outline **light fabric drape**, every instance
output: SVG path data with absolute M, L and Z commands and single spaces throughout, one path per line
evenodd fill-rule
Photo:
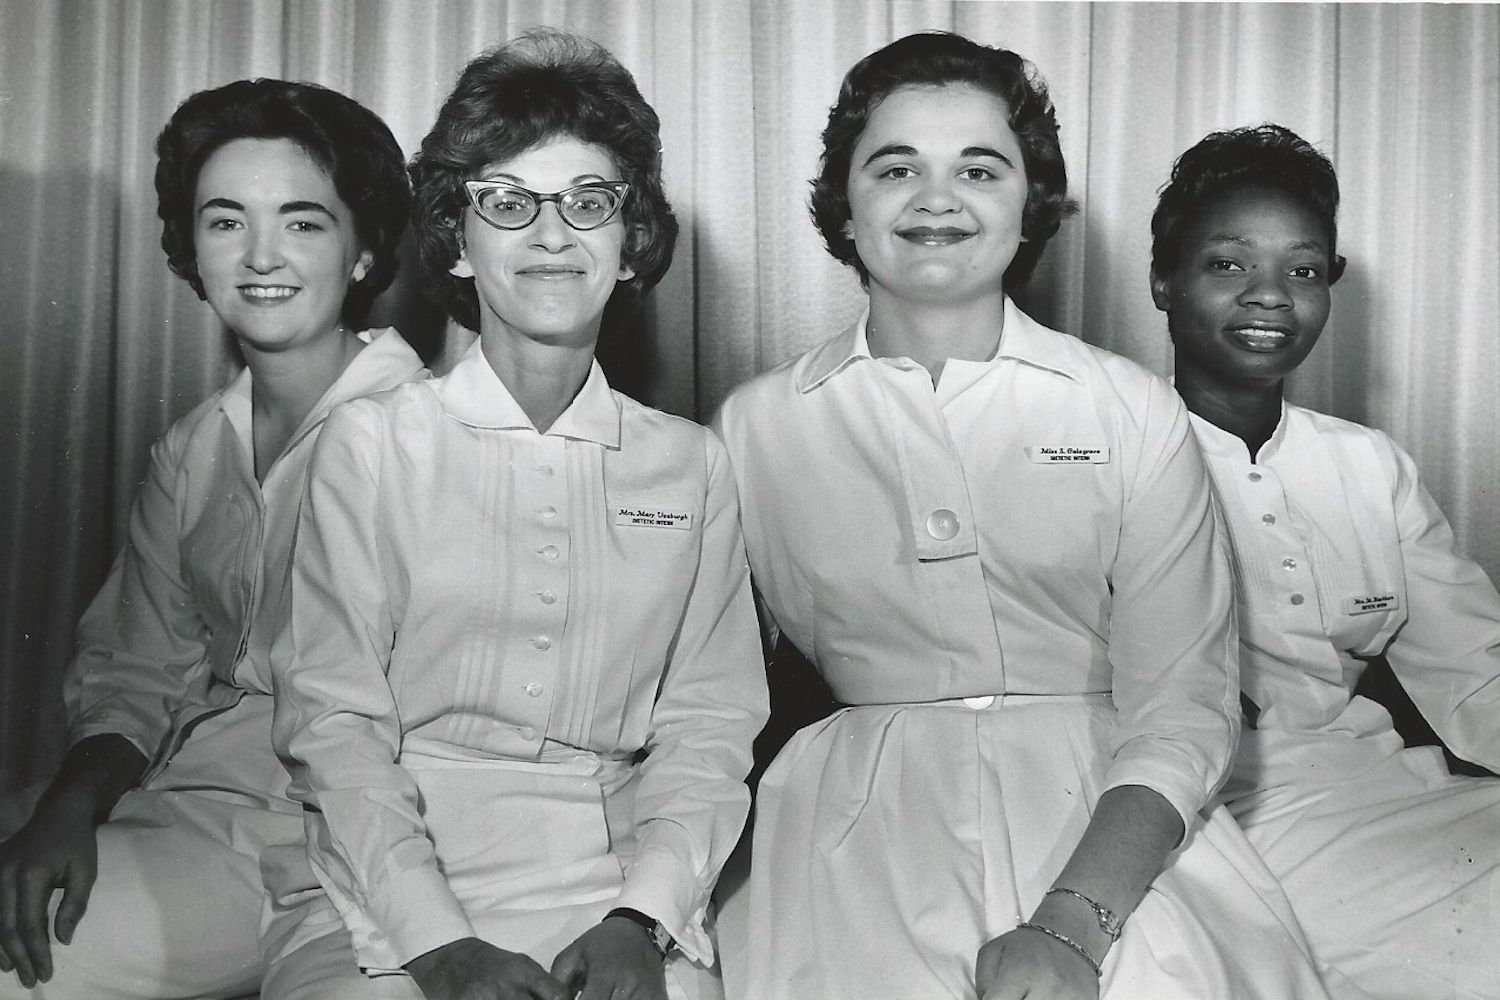
M 825 254 L 804 209 L 822 127 L 842 74 L 858 57 L 909 31 L 944 27 L 1017 50 L 1035 62 L 1054 90 L 1074 194 L 1082 209 L 1053 242 L 1023 303 L 1043 321 L 1167 371 L 1171 349 L 1148 293 L 1149 215 L 1175 155 L 1211 129 L 1274 119 L 1300 132 L 1334 158 L 1345 192 L 1339 248 L 1351 258 L 1324 341 L 1292 385 L 1293 400 L 1383 428 L 1412 453 L 1468 553 L 1500 575 L 1500 538 L 1493 509 L 1500 482 L 1500 5 L 911 2 L 904 0 L 134 0 L 0 0 L 0 372 L 9 382 L 0 418 L 0 790 L 49 773 L 63 748 L 58 691 L 74 624 L 117 548 L 151 440 L 234 370 L 234 354 L 209 310 L 164 268 L 152 181 L 154 137 L 178 102 L 196 90 L 254 74 L 312 80 L 346 92 L 383 115 L 410 154 L 466 59 L 538 23 L 579 31 L 612 48 L 661 114 L 668 188 L 684 227 L 674 263 L 634 332 L 603 350 L 621 387 L 660 408 L 705 419 L 735 384 L 847 326 L 863 305 L 855 277 Z M 435 351 L 444 334 L 408 264 L 371 323 L 393 322 Z

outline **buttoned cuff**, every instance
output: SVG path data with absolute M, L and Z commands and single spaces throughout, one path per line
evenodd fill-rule
M 371 897 L 365 910 L 374 927 L 364 936 L 352 927 L 355 948 L 360 967 L 368 970 L 395 971 L 413 959 L 443 945 L 476 935 L 472 925 L 441 872 L 433 869 L 424 869 L 406 873 L 385 886 L 378 895 Z
M 712 967 L 715 960 L 713 944 L 705 927 L 709 894 L 684 863 L 681 856 L 669 847 L 653 845 L 639 852 L 628 869 L 624 885 L 614 905 L 639 910 L 660 922 L 684 954 L 703 967 Z

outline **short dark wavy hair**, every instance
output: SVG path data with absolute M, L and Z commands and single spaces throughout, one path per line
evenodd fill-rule
M 1152 218 L 1152 268 L 1157 275 L 1166 275 L 1178 266 L 1186 229 L 1218 199 L 1247 187 L 1264 187 L 1284 192 L 1302 203 L 1326 229 L 1329 241 L 1329 284 L 1335 283 L 1344 272 L 1346 260 L 1337 254 L 1337 212 L 1340 196 L 1337 176 L 1329 159 L 1291 130 L 1275 123 L 1211 133 L 1177 158 L 1168 182 L 1161 190 Z
M 621 212 L 627 235 L 621 261 L 635 271 L 633 278 L 618 283 L 605 309 L 604 326 L 610 326 L 629 315 L 669 268 L 679 226 L 665 194 L 661 172 L 660 124 L 657 114 L 642 96 L 631 74 L 605 48 L 584 38 L 551 29 L 537 29 L 477 57 L 466 66 L 409 168 L 414 191 L 413 230 L 428 289 L 455 321 L 472 330 L 479 329 L 479 302 L 474 280 L 449 273 L 461 253 L 464 212 L 469 204 L 462 182 L 477 178 L 486 166 L 515 156 L 539 143 L 563 134 L 609 150 L 630 190 Z
M 865 285 L 870 275 L 845 229 L 851 218 L 848 188 L 852 152 L 876 107 L 893 92 L 905 86 L 969 84 L 987 91 L 1004 101 L 1009 113 L 1007 123 L 1019 141 L 1029 186 L 1022 222 L 1023 241 L 1003 278 L 1005 291 L 1016 291 L 1029 279 L 1047 244 L 1076 205 L 1067 197 L 1067 181 L 1055 113 L 1044 81 L 1029 62 L 1012 51 L 980 44 L 951 32 L 925 32 L 908 35 L 861 59 L 846 74 L 822 136 L 823 146 L 818 176 L 813 180 L 809 209 L 831 255 L 854 268 Z
M 193 94 L 180 104 L 157 139 L 158 161 L 155 176 L 159 216 L 163 222 L 162 245 L 172 271 L 187 281 L 202 300 L 205 295 L 197 264 L 194 242 L 194 201 L 199 173 L 210 155 L 223 145 L 236 139 L 287 139 L 296 143 L 329 175 L 341 199 L 351 209 L 361 249 L 371 252 L 374 261 L 363 279 L 348 288 L 342 311 L 346 321 L 360 322 L 375 297 L 389 286 L 397 271 L 397 249 L 409 215 L 411 198 L 402 150 L 385 123 L 373 112 L 343 94 L 314 84 L 273 79 L 242 80 Z

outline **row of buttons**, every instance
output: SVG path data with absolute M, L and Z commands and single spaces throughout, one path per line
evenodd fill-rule
M 1288 572 L 1294 572 L 1298 566 L 1297 559 L 1290 557 L 1285 557 L 1282 562 L 1282 568 Z M 1293 593 L 1288 600 L 1294 606 L 1302 606 L 1305 602 L 1305 596 L 1300 593 Z M 1263 524 L 1270 526 L 1277 524 L 1277 517 L 1272 513 L 1264 513 L 1261 519 Z M 1261 472 L 1251 471 L 1247 478 L 1252 482 L 1261 482 L 1263 478 Z

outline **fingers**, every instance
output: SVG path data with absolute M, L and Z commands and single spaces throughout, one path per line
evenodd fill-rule
M 7 972 L 14 971 L 22 986 L 28 988 L 35 985 L 36 979 L 29 952 L 22 939 L 18 917 L 19 903 L 19 875 L 13 858 L 7 857 L 0 866 L 0 957 L 4 957 L 0 965 Z
M 535 965 L 525 984 L 527 991 L 538 1000 L 574 1000 L 575 990 L 562 984 L 554 975 L 548 973 L 539 965 Z
M 52 971 L 50 941 L 47 924 L 48 904 L 57 880 L 48 872 L 32 869 L 21 874 L 17 881 L 16 906 L 16 926 L 22 946 L 28 953 L 30 966 L 37 980 L 43 982 L 50 979 Z
M 97 873 L 96 867 L 92 859 L 74 859 L 65 871 L 61 880 L 63 896 L 55 917 L 54 928 L 57 941 L 62 944 L 70 943 L 74 932 L 86 910 L 88 901 Z
M 550 970 L 553 977 L 573 992 L 583 988 L 585 966 L 582 952 L 576 941 L 557 955 Z

